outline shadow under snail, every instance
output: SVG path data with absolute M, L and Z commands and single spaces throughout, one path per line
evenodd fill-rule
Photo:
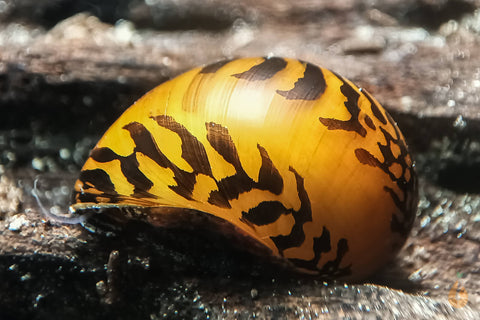
M 358 88 L 348 80 L 328 70 L 302 61 L 274 57 L 229 60 L 194 69 L 156 87 L 125 111 L 108 130 L 91 152 L 75 184 L 74 201 L 69 210 L 79 221 L 88 216 L 103 214 L 103 209 L 115 209 L 126 219 L 141 219 L 156 226 L 193 225 L 201 229 L 206 217 L 215 223 L 215 230 L 207 230 L 246 239 L 243 243 L 253 252 L 270 255 L 299 271 L 324 277 L 346 279 L 363 279 L 382 267 L 394 257 L 403 245 L 413 224 L 417 202 L 416 178 L 404 138 L 393 119 L 368 92 Z

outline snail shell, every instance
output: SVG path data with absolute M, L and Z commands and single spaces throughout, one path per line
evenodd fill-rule
M 269 254 L 303 272 L 346 279 L 359 279 L 367 277 L 391 260 L 404 244 L 413 223 L 417 202 L 416 180 L 412 160 L 401 132 L 390 116 L 369 93 L 329 70 L 301 61 L 274 57 L 270 58 L 249 58 L 225 61 L 194 69 L 156 87 L 131 106 L 108 130 L 91 152 L 75 184 L 74 203 L 70 208 L 74 215 L 83 215 L 95 209 L 116 208 L 127 218 L 142 218 L 157 226 L 188 223 L 202 227 L 201 216 L 217 221 L 218 231 L 228 235 L 233 233 L 245 239 L 258 254 Z

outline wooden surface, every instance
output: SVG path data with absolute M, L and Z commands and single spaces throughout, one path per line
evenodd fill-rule
M 335 319 L 339 318 L 426 319 L 480 319 L 480 111 L 480 18 L 478 1 L 383 1 L 377 4 L 359 0 L 325 1 L 225 1 L 151 1 L 149 7 L 142 1 L 99 1 L 93 6 L 86 1 L 0 1 L 0 319 L 97 319 L 101 318 L 136 319 Z M 66 212 L 73 182 L 91 147 L 115 118 L 141 95 L 163 81 L 194 66 L 226 58 L 259 55 L 275 55 L 299 58 L 330 68 L 368 89 L 393 114 L 410 145 L 420 179 L 420 203 L 413 232 L 398 258 L 374 278 L 359 284 L 326 282 L 292 275 L 221 244 L 221 240 L 182 232 L 145 231 L 143 226 L 133 226 L 120 238 L 107 238 L 87 232 L 82 227 L 49 222 L 42 214 L 31 193 L 34 179 L 38 179 L 38 192 L 47 210 Z M 448 301 L 449 292 L 457 280 L 469 296 L 465 307 Z M 154 245 L 148 244 L 151 237 L 163 240 Z

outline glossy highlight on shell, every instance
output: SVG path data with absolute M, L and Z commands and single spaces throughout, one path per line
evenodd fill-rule
M 405 242 L 413 223 L 417 202 L 416 178 L 404 138 L 392 118 L 369 93 L 329 70 L 302 61 L 273 57 L 229 60 L 194 69 L 156 87 L 131 106 L 108 130 L 91 152 L 75 185 L 74 200 L 71 209 L 74 215 L 92 214 L 101 216 L 103 208 L 115 208 L 126 217 L 142 219 L 159 226 L 167 226 L 177 223 L 195 224 L 202 227 L 195 216 L 211 217 L 219 229 L 204 232 L 235 233 L 251 245 L 250 250 L 277 258 L 300 271 L 330 278 L 361 279 L 369 276 L 393 258 Z

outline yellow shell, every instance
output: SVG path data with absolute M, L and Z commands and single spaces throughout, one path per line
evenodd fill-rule
M 347 279 L 360 279 L 370 275 L 388 262 L 401 248 L 412 226 L 417 204 L 416 180 L 411 158 L 402 134 L 389 115 L 370 94 L 333 72 L 302 61 L 274 57 L 270 58 L 250 58 L 225 61 L 194 69 L 158 86 L 136 102 L 111 126 L 92 151 L 75 185 L 73 213 L 84 214 L 90 208 L 129 208 L 136 212 L 144 211 L 144 219 L 156 225 L 170 224 L 176 220 L 188 222 L 189 212 L 214 217 L 229 228 L 219 227 L 219 232 L 233 232 L 249 239 L 258 252 L 268 253 L 304 272 Z

